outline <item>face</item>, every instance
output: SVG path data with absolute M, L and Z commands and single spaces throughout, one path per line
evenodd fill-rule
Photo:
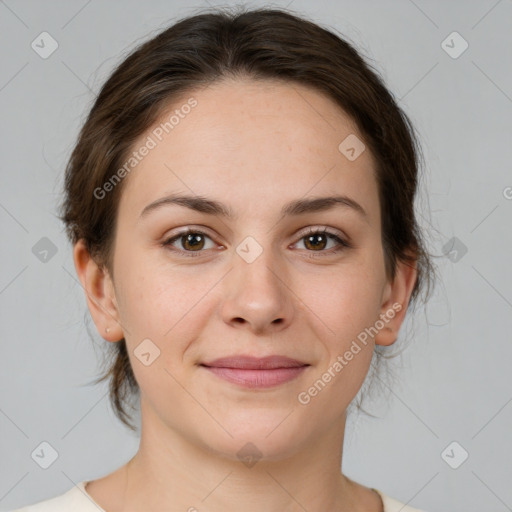
M 357 393 L 367 374 L 375 343 L 390 344 L 394 340 L 401 315 L 391 304 L 407 301 L 412 285 L 394 287 L 386 279 L 381 238 L 381 222 L 374 160 L 366 147 L 355 160 L 338 148 L 348 135 L 363 140 L 354 123 L 329 99 L 316 91 L 293 84 L 239 80 L 219 83 L 189 94 L 169 109 L 174 111 L 193 97 L 196 102 L 168 133 L 153 130 L 169 119 L 169 112 L 134 144 L 134 151 L 151 138 L 157 143 L 125 179 L 118 211 L 113 264 L 113 302 L 120 336 L 125 336 L 134 373 L 141 389 L 142 422 L 233 458 L 244 444 L 251 441 L 267 457 L 281 457 L 311 445 L 317 438 L 343 424 L 346 407 Z M 230 370 L 202 366 L 216 359 L 238 356 L 285 356 L 303 364 L 299 368 L 264 371 Z M 230 216 L 221 214 L 197 198 L 221 204 Z M 160 201 L 171 196 L 191 196 L 195 201 Z M 377 334 L 367 335 L 376 322 L 386 325 Z M 328 203 L 310 200 L 337 196 L 344 199 Z M 94 317 L 99 330 L 103 325 L 99 312 Z

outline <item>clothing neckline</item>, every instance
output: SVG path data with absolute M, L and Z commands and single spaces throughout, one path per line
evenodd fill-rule
M 88 499 L 98 508 L 100 512 L 108 512 L 104 509 L 93 499 L 91 495 L 87 492 L 86 487 L 86 486 L 91 482 L 87 480 L 85 481 L 79 482 L 78 485 L 79 488 Z
M 377 489 L 371 487 L 370 489 L 376 493 L 379 497 L 381 502 L 381 512 L 386 512 L 386 509 L 384 501 L 385 501 L 385 498 L 382 492 Z
M 92 497 L 87 491 L 86 487 L 91 481 L 86 480 L 78 483 L 77 486 L 90 501 L 98 508 L 100 512 L 108 512 L 100 506 Z M 386 512 L 385 505 L 385 496 L 380 490 L 373 488 L 369 488 L 373 491 L 378 495 L 381 501 L 381 512 Z

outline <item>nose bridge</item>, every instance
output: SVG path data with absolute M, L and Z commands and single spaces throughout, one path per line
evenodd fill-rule
M 271 246 L 265 247 L 252 237 L 246 237 L 237 247 L 233 256 L 234 274 L 234 279 L 240 286 L 238 292 L 259 293 L 264 293 L 269 300 L 273 295 L 278 295 L 282 294 L 283 278 L 279 275 L 282 270 Z
M 254 237 L 247 237 L 237 246 L 233 256 L 233 263 L 232 270 L 227 277 L 223 308 L 223 314 L 225 322 L 235 322 L 240 323 L 242 319 L 254 328 L 259 331 L 276 324 L 286 325 L 291 319 L 292 313 L 291 295 L 287 293 L 286 278 L 282 273 L 282 267 L 271 247 L 262 245 Z

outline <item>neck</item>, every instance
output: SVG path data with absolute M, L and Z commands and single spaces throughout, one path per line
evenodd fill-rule
M 368 495 L 361 499 L 361 488 L 341 473 L 341 466 L 346 415 L 309 445 L 291 453 L 270 459 L 266 457 L 243 460 L 224 456 L 170 429 L 160 419 L 141 404 L 142 419 L 141 439 L 138 452 L 124 468 L 125 493 L 123 510 L 160 510 L 169 509 L 193 512 L 205 510 L 243 510 L 247 512 L 293 512 L 335 510 L 341 512 L 356 512 L 370 509 L 361 507 L 363 502 L 368 505 Z M 372 500 L 380 500 L 377 495 Z

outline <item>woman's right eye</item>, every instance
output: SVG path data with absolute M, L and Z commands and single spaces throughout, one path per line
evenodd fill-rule
M 207 234 L 198 230 L 188 229 L 181 232 L 166 240 L 162 245 L 182 254 L 186 256 L 193 256 L 191 257 L 199 256 L 203 251 L 205 243 L 205 238 L 211 239 Z M 175 242 L 180 242 L 181 248 L 173 247 Z

